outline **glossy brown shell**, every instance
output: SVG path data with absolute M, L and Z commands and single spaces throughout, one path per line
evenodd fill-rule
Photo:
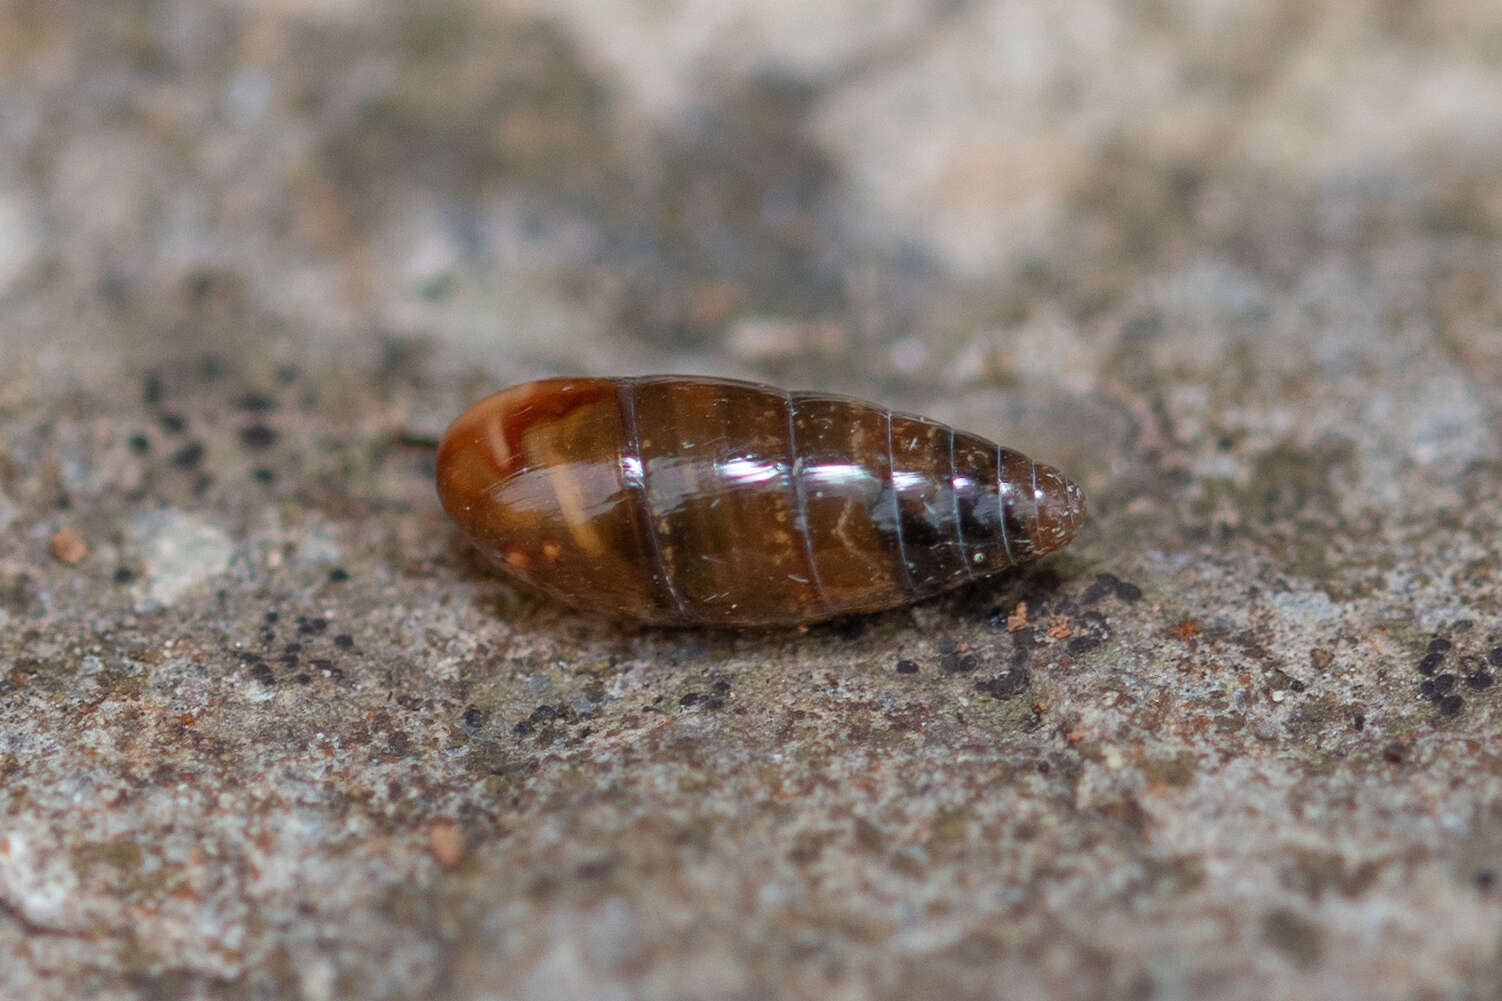
M 670 625 L 748 626 L 800 623 L 901 605 L 1043 555 L 1069 543 L 1086 516 L 1080 489 L 1056 470 L 947 425 L 850 399 L 722 379 L 660 376 L 622 379 L 551 379 L 512 387 L 474 404 L 449 427 L 438 449 L 437 486 L 444 508 L 485 555 L 509 573 L 579 609 L 622 619 Z

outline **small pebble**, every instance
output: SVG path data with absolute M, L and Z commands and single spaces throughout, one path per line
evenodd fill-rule
M 70 565 L 77 564 L 87 557 L 88 549 L 84 540 L 74 528 L 64 525 L 52 536 L 50 542 L 51 551 L 55 558 L 61 562 Z
M 452 871 L 463 859 L 465 852 L 464 839 L 457 823 L 448 819 L 437 819 L 430 824 L 428 832 L 429 851 L 435 862 L 445 871 Z

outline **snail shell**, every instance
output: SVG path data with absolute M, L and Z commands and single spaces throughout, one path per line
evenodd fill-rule
M 908 603 L 1058 550 L 1074 537 L 1086 515 L 1080 488 L 1052 467 L 941 423 L 844 397 L 782 390 L 761 384 L 699 377 L 654 377 L 549 379 L 508 388 L 471 406 L 449 427 L 438 448 L 437 483 L 442 505 L 479 549 L 504 571 L 574 607 L 615 618 L 662 625 L 745 626 L 804 623 Z

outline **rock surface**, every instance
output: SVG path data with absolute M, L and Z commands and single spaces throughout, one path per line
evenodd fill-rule
M 1494 998 L 1502 985 L 1502 276 L 1502 12 L 1495 3 L 887 3 L 636 4 L 618 1 L 19 3 L 0 14 L 0 998 L 1027 999 Z M 737 634 L 627 630 L 553 607 L 488 573 L 437 510 L 427 438 L 483 392 L 542 374 L 705 371 L 874 397 L 1000 439 L 1079 478 L 1093 517 L 1072 548 L 1034 568 L 905 611 L 800 630 Z

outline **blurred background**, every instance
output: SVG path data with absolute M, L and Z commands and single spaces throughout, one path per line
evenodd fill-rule
M 7 344 L 45 340 L 54 350 L 6 377 L 5 392 L 50 392 L 168 350 L 230 353 L 251 339 L 267 362 L 423 348 L 438 378 L 479 370 L 491 384 L 559 371 L 707 370 L 928 400 L 955 387 L 1057 385 L 1074 392 L 1120 378 L 1124 327 L 1137 353 L 1167 334 L 1164 364 L 1224 368 L 1226 345 L 1245 338 L 1286 337 L 1290 373 L 1402 324 L 1404 304 L 1377 300 L 1361 282 L 1387 276 L 1422 285 L 1437 326 L 1482 298 L 1496 320 L 1495 257 L 1465 251 L 1494 234 L 1502 217 L 1502 14 L 1489 2 L 984 2 L 945 0 L 840 3 L 586 0 L 402 3 L 338 0 L 201 3 L 139 0 L 102 4 L 8 0 L 0 8 L 0 274 Z M 108 341 L 133 345 L 91 360 L 87 375 L 72 361 Z M 1473 361 L 1496 368 L 1499 349 L 1480 346 Z M 1208 341 L 1200 348 L 1174 337 L 1180 326 Z
M 1502 6 L 1494 0 L 201 0 L 0 0 L 0 949 L 0 996 L 220 997 L 817 998 L 1047 998 L 1490 997 L 1502 982 L 1497 671 L 1502 663 Z M 622 631 L 521 596 L 482 568 L 435 507 L 426 438 L 481 394 L 540 375 L 703 372 L 855 394 L 948 420 L 1061 467 L 1085 485 L 1093 519 L 1075 545 L 1040 569 L 869 621 L 768 638 Z

